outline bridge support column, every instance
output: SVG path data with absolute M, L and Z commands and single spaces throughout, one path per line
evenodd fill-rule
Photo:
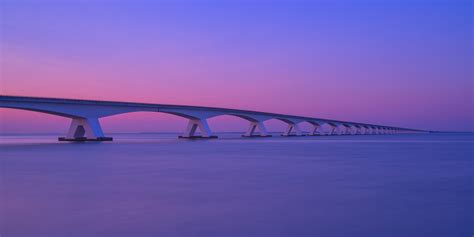
M 337 135 L 337 126 L 335 125 L 329 124 L 329 130 L 327 134 L 328 135 Z
M 217 138 L 217 136 L 214 136 L 211 131 L 208 124 L 206 119 L 190 119 L 188 123 L 187 127 L 183 135 L 178 137 L 181 138 L 193 139 L 196 138 Z M 197 128 L 199 128 L 201 135 L 199 136 L 195 135 Z
M 349 134 L 354 135 L 360 135 L 360 128 L 356 126 L 351 126 L 351 133 Z
M 345 126 L 343 125 L 337 125 L 336 129 L 334 130 L 332 134 L 335 135 L 343 135 L 345 131 Z
M 352 135 L 352 127 L 350 126 L 345 126 L 345 129 L 343 133 L 345 135 Z
M 303 136 L 302 132 L 298 125 L 299 124 L 293 123 L 288 123 L 288 126 L 286 130 L 282 135 L 283 136 Z M 296 133 L 293 135 L 290 133 L 294 131 Z
M 247 131 L 242 137 L 271 137 L 271 135 L 269 135 L 266 128 L 263 123 L 264 122 L 252 121 L 251 120 L 249 127 Z M 258 135 L 254 134 L 257 129 L 258 128 L 259 133 Z
M 311 136 L 315 136 L 322 135 L 321 126 L 320 124 L 313 124 L 312 123 L 313 127 L 311 131 L 308 135 Z
M 98 118 L 73 118 L 69 129 L 66 137 L 61 137 L 57 139 L 60 141 L 111 141 L 114 140 L 110 137 L 105 137 L 100 124 Z

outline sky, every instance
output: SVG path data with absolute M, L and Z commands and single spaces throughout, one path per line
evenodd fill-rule
M 142 1 L 99 0 L 95 1 L 1 0 L 0 5 L 0 95 L 13 95 L 90 99 L 207 106 L 254 110 L 430 130 L 455 131 L 474 131 L 473 65 L 474 45 L 473 1 L 449 0 L 422 0 L 266 1 L 235 0 L 223 1 Z M 184 130 L 186 120 L 172 115 L 144 112 L 118 115 L 101 119 L 105 132 L 167 132 Z M 70 119 L 33 112 L 0 108 L 0 133 L 65 132 Z M 210 127 L 217 131 L 245 131 L 247 124 L 243 119 L 224 116 L 210 119 Z M 281 130 L 285 124 L 277 121 L 269 121 L 270 130 Z

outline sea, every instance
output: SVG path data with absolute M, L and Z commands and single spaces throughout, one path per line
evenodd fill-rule
M 176 237 L 209 237 L 316 237 L 472 237 L 474 233 L 474 186 L 473 181 L 474 133 L 445 133 L 378 135 L 282 137 L 277 134 L 269 138 L 243 138 L 237 133 L 220 133 L 219 139 L 199 140 L 185 140 L 176 138 L 180 134 L 112 134 L 114 142 L 86 142 L 82 143 L 58 142 L 57 135 L 0 135 L 0 237 Z

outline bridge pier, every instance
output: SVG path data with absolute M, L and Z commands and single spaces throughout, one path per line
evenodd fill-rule
M 59 137 L 58 140 L 61 141 L 111 141 L 114 139 L 111 137 L 105 137 L 100 124 L 98 118 L 73 118 L 66 137 Z
M 249 127 L 247 131 L 242 137 L 270 137 L 273 135 L 269 135 L 265 126 L 263 122 L 255 121 L 250 121 Z M 257 129 L 258 127 L 259 134 L 257 135 L 256 136 L 255 132 Z
M 328 122 L 329 128 L 330 126 L 328 133 L 327 131 L 327 135 L 337 135 L 337 131 L 338 127 L 337 125 L 329 124 Z
M 346 126 L 345 133 L 343 134 L 348 135 L 352 135 L 353 133 L 353 126 L 349 125 L 344 125 Z
M 339 131 L 339 135 L 345 135 L 350 134 L 350 127 L 349 127 L 344 124 L 342 125 L 341 126 Z
M 341 135 L 342 133 L 342 129 L 343 131 L 344 127 L 342 124 L 338 124 L 333 130 L 331 134 L 332 135 Z
M 350 132 L 351 130 L 350 135 L 360 135 L 360 130 L 358 126 L 356 125 L 351 125 L 350 130 Z
M 317 136 L 322 135 L 321 126 L 320 124 L 315 123 L 311 124 L 313 125 L 313 127 L 311 131 L 308 135 L 311 136 Z
M 189 139 L 204 138 L 217 138 L 217 136 L 213 135 L 208 124 L 206 119 L 190 119 L 188 123 L 187 127 L 183 135 L 178 137 L 181 138 Z M 196 131 L 199 128 L 201 135 L 199 136 L 195 135 Z
M 287 129 L 285 131 L 282 135 L 283 136 L 305 136 L 302 133 L 302 132 L 297 123 L 288 123 Z M 290 133 L 294 131 L 296 133 L 293 135 Z

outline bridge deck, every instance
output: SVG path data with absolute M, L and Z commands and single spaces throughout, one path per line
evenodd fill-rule
M 154 108 L 158 110 L 163 109 L 187 109 L 194 110 L 223 112 L 231 114 L 234 113 L 240 114 L 259 115 L 280 118 L 296 119 L 308 121 L 317 121 L 338 124 L 355 124 L 363 126 L 374 126 L 417 131 L 417 130 L 388 126 L 365 123 L 354 122 L 321 118 L 313 117 L 290 115 L 257 111 L 236 109 L 200 106 L 180 105 L 158 104 L 149 103 L 129 102 L 109 101 L 76 99 L 58 98 L 36 97 L 18 96 L 0 95 L 0 101 L 6 101 L 40 103 L 54 103 L 69 104 L 90 105 L 113 106 L 143 108 Z

